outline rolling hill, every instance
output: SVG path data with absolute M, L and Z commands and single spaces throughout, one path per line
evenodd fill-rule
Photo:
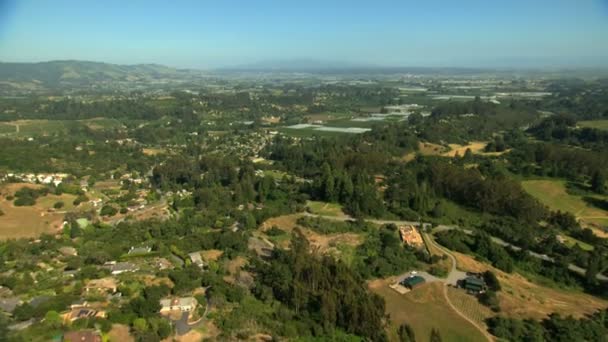
M 11 89 L 40 90 L 61 87 L 103 86 L 105 84 L 136 83 L 156 83 L 162 81 L 182 81 L 191 80 L 202 76 L 201 71 L 177 69 L 155 64 L 123 65 L 96 62 L 67 60 L 69 61 L 54 61 L 35 63 L 0 63 L 0 87 Z

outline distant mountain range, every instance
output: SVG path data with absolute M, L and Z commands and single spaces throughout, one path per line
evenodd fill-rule
M 162 88 L 169 84 L 200 84 L 207 76 L 227 74 L 270 73 L 311 73 L 341 75 L 373 75 L 407 73 L 423 75 L 465 75 L 494 74 L 512 75 L 520 73 L 531 75 L 540 74 L 547 76 L 562 76 L 592 78 L 607 75 L 606 70 L 588 69 L 556 70 L 533 70 L 466 68 L 386 67 L 334 61 L 323 61 L 303 59 L 292 59 L 261 62 L 210 71 L 204 71 L 192 69 L 178 69 L 156 64 L 121 65 L 97 62 L 69 60 L 34 63 L 0 63 L 0 95 L 18 95 L 36 92 L 48 92 L 56 89 L 73 90 L 85 89 L 118 90 L 130 90 L 154 87 Z
M 202 75 L 201 71 L 177 69 L 155 64 L 121 65 L 97 62 L 65 60 L 67 61 L 54 61 L 35 63 L 6 63 L 0 62 L 0 87 L 26 88 L 43 88 L 88 86 L 95 85 L 148 82 L 149 83 L 170 80 L 188 80 Z

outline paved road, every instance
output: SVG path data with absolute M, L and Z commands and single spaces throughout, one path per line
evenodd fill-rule
M 365 219 L 365 221 L 377 224 L 384 224 L 407 225 L 420 226 L 420 222 L 410 221 L 379 220 L 375 219 Z M 312 217 L 320 217 L 324 219 L 340 221 L 355 221 L 355 219 L 347 215 L 341 216 L 328 216 L 313 214 L 306 212 L 304 215 Z M 475 233 L 471 230 L 452 225 L 439 225 L 432 230 L 435 232 L 458 229 L 469 235 L 473 235 Z M 494 236 L 490 236 L 491 240 L 495 243 L 504 247 L 509 247 L 516 251 L 520 251 L 522 248 L 514 245 Z M 528 251 L 529 254 L 534 257 L 542 260 L 554 263 L 555 259 L 544 254 L 540 254 L 532 251 Z M 573 272 L 583 275 L 586 273 L 586 269 L 573 264 L 569 264 L 568 269 Z M 595 277 L 601 281 L 608 281 L 608 276 L 598 273 Z M 424 227 L 431 225 L 424 222 Z
M 514 250 L 519 252 L 522 248 L 505 241 L 499 238 L 491 236 L 490 238 L 492 242 L 505 247 L 509 247 Z M 464 229 L 454 226 L 439 226 L 434 229 L 435 232 L 458 229 L 464 232 L 465 234 L 472 235 L 474 232 L 470 230 Z M 545 254 L 540 254 L 532 251 L 528 251 L 529 254 L 534 257 L 548 262 L 554 263 L 555 259 Z M 585 275 L 586 269 L 581 267 L 574 264 L 569 264 L 568 269 L 573 272 L 577 273 L 581 275 Z M 608 277 L 600 273 L 599 272 L 596 276 L 597 279 L 601 281 L 608 281 Z

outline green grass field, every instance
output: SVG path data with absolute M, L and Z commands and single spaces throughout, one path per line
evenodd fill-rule
M 21 120 L 17 121 L 7 122 L 0 124 L 0 133 L 4 134 L 7 136 L 31 136 L 46 135 L 63 132 L 67 131 L 67 121 L 59 120 Z
M 588 251 L 594 250 L 593 246 L 590 245 L 584 242 L 569 236 L 565 235 L 560 235 L 564 240 L 564 244 L 569 247 L 576 245 L 574 244 L 578 244 L 581 249 Z
M 123 127 L 122 123 L 116 119 L 102 118 L 93 118 L 95 119 L 79 120 L 20 120 L 0 123 L 0 135 L 11 137 L 24 137 L 48 135 L 59 133 L 67 133 L 69 128 L 84 125 L 92 129 L 101 130 L 119 128 Z
M 307 206 L 311 213 L 320 215 L 329 216 L 343 216 L 344 214 L 341 204 L 323 202 L 317 201 L 308 201 Z
M 604 225 L 608 222 L 608 212 L 600 208 L 594 206 L 586 202 L 582 196 L 574 195 L 567 193 L 566 188 L 566 181 L 555 179 L 545 179 L 541 180 L 526 180 L 521 183 L 523 187 L 526 191 L 546 205 L 552 210 L 557 210 L 569 212 L 573 214 L 578 218 L 584 221 Z M 606 196 L 593 195 L 594 198 L 606 200 Z
M 603 130 L 608 130 L 608 120 L 594 120 L 592 121 L 581 121 L 576 124 L 581 127 L 595 128 Z
M 322 137 L 335 137 L 342 136 L 349 133 L 336 132 L 328 131 L 319 131 L 307 128 L 303 129 L 279 128 L 278 131 L 286 135 L 294 137 L 299 137 L 301 138 L 317 136 Z

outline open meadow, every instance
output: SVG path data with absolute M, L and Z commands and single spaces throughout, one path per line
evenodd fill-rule
M 417 341 L 429 341 L 431 330 L 435 327 L 440 333 L 443 341 L 464 342 L 487 341 L 480 331 L 450 308 L 443 294 L 443 284 L 438 282 L 425 284 L 403 295 L 388 286 L 395 281 L 392 279 L 380 279 L 369 282 L 368 287 L 375 293 L 383 297 L 386 303 L 386 312 L 390 315 L 391 321 L 390 329 L 392 340 L 396 340 L 396 331 L 401 324 L 407 323 L 414 329 Z
M 36 237 L 43 233 L 54 233 L 61 229 L 65 212 L 74 208 L 72 203 L 75 198 L 75 195 L 63 194 L 60 196 L 50 194 L 46 196 L 38 198 L 36 202 L 33 206 L 15 206 L 12 200 L 8 200 L 7 197 L 12 195 L 22 187 L 39 188 L 42 186 L 32 184 L 18 183 L 13 183 L 0 186 L 0 209 L 3 214 L 0 218 L 0 239 L 4 239 L 26 237 Z M 52 206 L 59 201 L 64 202 L 65 206 L 57 211 Z
M 526 180 L 522 182 L 523 188 L 529 193 L 551 209 L 569 212 L 576 216 L 584 224 L 593 224 L 597 226 L 608 227 L 608 211 L 599 208 L 587 202 L 582 196 L 570 194 L 566 191 L 566 182 L 563 180 Z M 592 195 L 592 197 L 598 199 L 608 200 L 607 196 Z M 596 234 L 603 236 L 608 236 L 599 229 L 595 229 Z
M 608 301 L 574 290 L 548 287 L 533 282 L 518 273 L 506 273 L 491 266 L 476 260 L 471 256 L 456 252 L 452 252 L 457 261 L 458 268 L 464 271 L 479 272 L 490 270 L 496 274 L 502 288 L 498 295 L 502 315 L 515 318 L 529 318 L 542 319 L 555 312 L 565 316 L 570 315 L 577 317 L 582 317 L 598 310 L 608 308 Z
M 578 126 L 583 127 L 594 128 L 602 130 L 608 130 L 608 120 L 593 120 L 591 121 L 579 121 L 577 124 Z

